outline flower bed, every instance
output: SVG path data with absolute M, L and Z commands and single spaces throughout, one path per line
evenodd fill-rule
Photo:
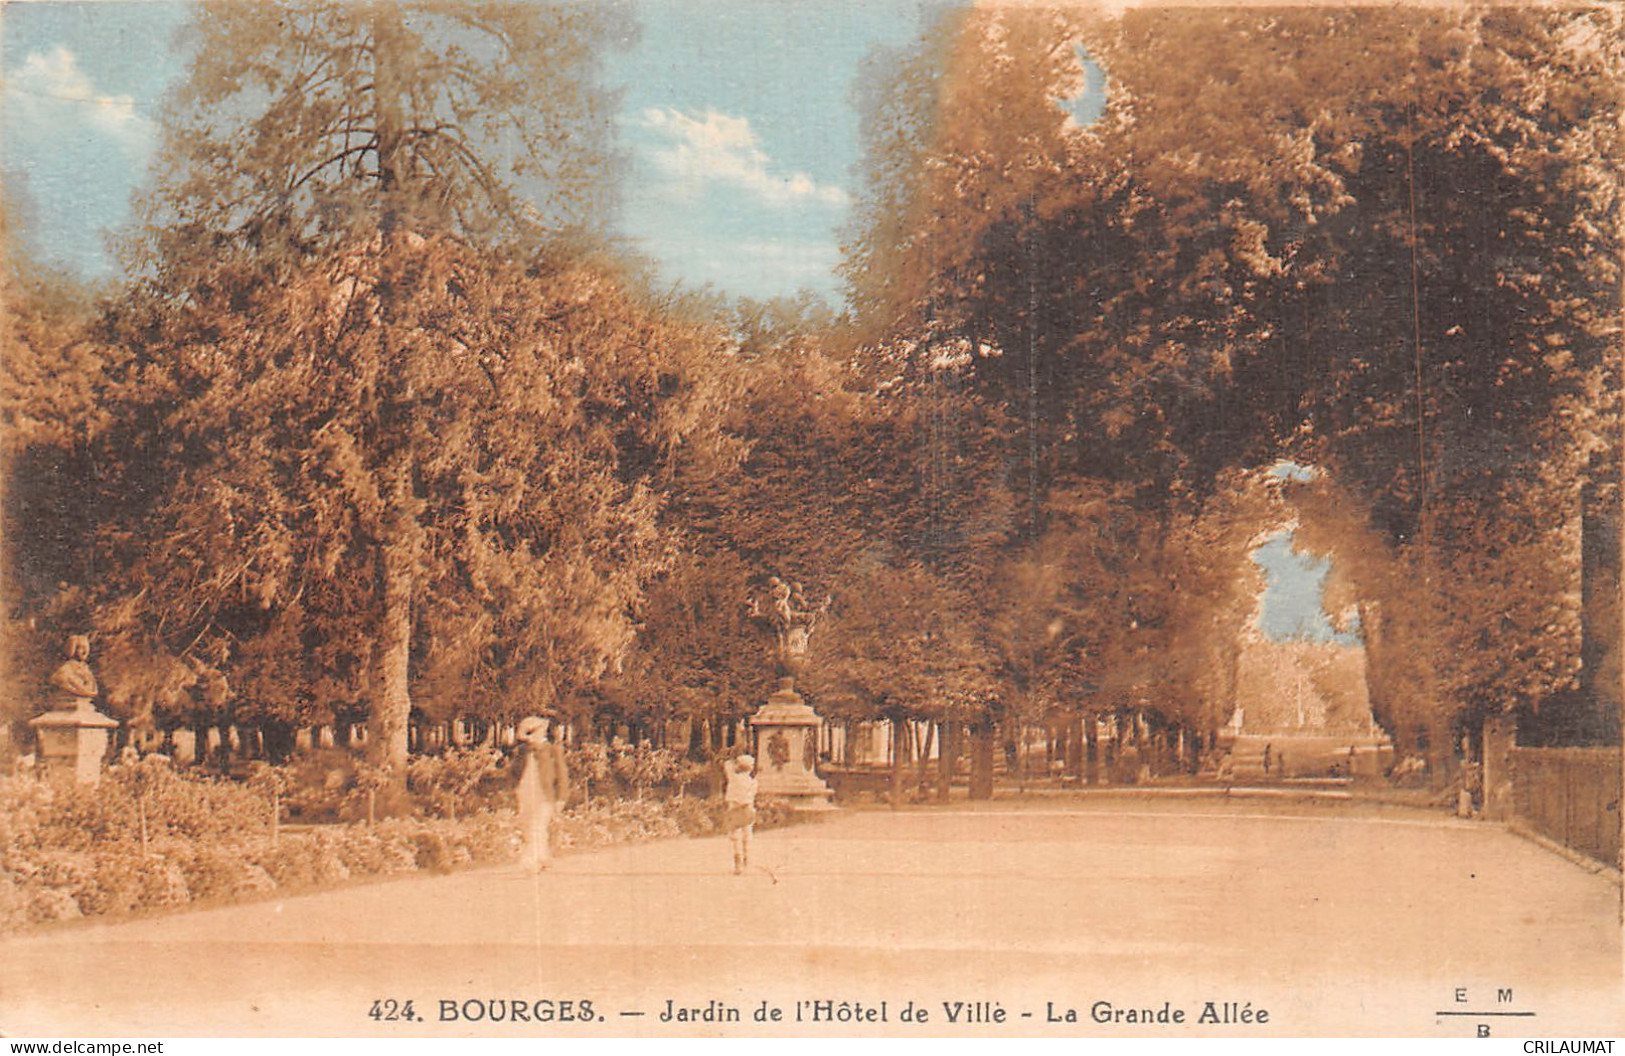
M 520 846 L 517 818 L 511 809 L 483 809 L 463 816 L 389 819 L 375 825 L 335 824 L 279 833 L 272 823 L 276 783 L 259 780 L 240 782 L 179 774 L 158 756 L 113 766 L 97 788 L 49 783 L 26 777 L 0 778 L 0 931 L 54 921 L 211 901 L 231 901 L 275 891 L 311 889 L 361 878 L 463 868 L 512 860 Z M 594 801 L 562 811 L 553 828 L 558 849 L 566 853 L 621 843 L 718 833 L 723 804 L 716 800 L 649 798 Z M 796 817 L 782 802 L 761 802 L 757 826 L 771 829 Z

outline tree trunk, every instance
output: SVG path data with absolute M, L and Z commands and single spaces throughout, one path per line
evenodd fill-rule
M 1065 773 L 1068 778 L 1081 779 L 1084 773 L 1084 734 L 1082 718 L 1075 718 L 1069 721 L 1068 729 Z
M 413 460 L 409 449 L 395 455 L 386 472 L 388 510 L 382 512 L 384 537 L 379 553 L 382 611 L 376 653 L 376 697 L 369 712 L 367 759 L 390 773 L 378 806 L 388 815 L 405 805 L 405 768 L 411 707 L 409 674 L 413 615 L 415 522 L 413 512 Z M 403 132 L 402 108 L 408 91 L 400 70 L 402 25 L 399 6 L 389 1 L 373 4 L 369 15 L 373 41 L 373 102 L 379 178 L 382 194 L 382 252 L 387 270 L 401 224 L 399 191 L 402 176 L 399 155 Z M 393 314 L 388 296 L 381 305 L 387 344 Z
M 406 90 L 400 70 L 400 38 L 403 31 L 400 9 L 396 3 L 386 0 L 373 5 L 370 21 L 373 39 L 374 79 L 373 104 L 379 177 L 384 199 L 383 229 L 387 243 L 399 220 L 399 203 L 393 199 L 399 188 L 401 174 L 398 155 L 403 133 L 402 103 Z
M 380 805 L 385 814 L 393 814 L 404 805 L 407 734 L 411 711 L 410 682 L 410 654 L 412 623 L 413 567 L 411 547 L 397 527 L 397 538 L 384 546 L 380 561 L 382 582 L 383 612 L 380 640 L 377 647 L 377 694 L 369 715 L 367 758 L 373 765 L 386 769 L 391 775 Z M 396 485 L 397 505 L 395 516 L 398 525 L 407 519 L 407 513 L 399 507 L 407 486 L 404 472 Z
M 972 729 L 972 756 L 969 798 L 973 800 L 987 800 L 993 798 L 995 745 L 996 727 L 992 722 L 981 722 Z
M 277 720 L 267 723 L 261 730 L 261 740 L 265 759 L 274 764 L 284 764 L 293 756 L 296 742 L 296 731 L 293 724 Z
M 915 776 L 916 786 L 923 791 L 929 780 L 929 758 L 938 727 L 935 722 L 928 722 L 923 737 L 919 739 L 917 747 L 917 772 Z
M 1004 738 L 1007 770 L 1015 779 L 1019 791 L 1025 792 L 1026 764 L 1026 727 L 1020 720 L 1007 720 L 1007 724 L 1013 726 L 1013 733 L 1006 729 L 995 734 Z
M 1099 785 L 1099 756 L 1098 718 L 1092 713 L 1086 713 L 1083 722 L 1086 741 L 1086 783 L 1090 786 Z
M 410 715 L 409 662 L 410 654 L 412 573 L 396 548 L 392 547 L 384 555 L 384 612 L 381 641 L 379 645 L 379 698 L 370 718 L 368 744 L 369 754 L 376 763 L 394 768 L 403 767 L 407 757 L 406 729 Z
M 908 747 L 906 723 L 900 719 L 890 719 L 892 736 L 893 758 L 889 793 L 891 805 L 895 810 L 903 805 L 905 762 Z
M 939 724 L 939 748 L 937 798 L 938 803 L 949 803 L 951 798 L 951 789 L 955 766 L 958 746 L 958 730 L 956 724 L 946 723 Z
M 1455 741 L 1448 721 L 1438 713 L 1436 708 L 1431 708 L 1422 730 L 1427 742 L 1423 756 L 1427 760 L 1430 787 L 1437 789 L 1446 787 L 1454 781 L 1457 767 Z

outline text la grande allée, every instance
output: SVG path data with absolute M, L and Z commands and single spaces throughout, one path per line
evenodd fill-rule
M 935 1002 L 931 1003 L 821 999 L 798 1000 L 783 1008 L 765 1001 L 743 1008 L 712 999 L 703 1005 L 687 1005 L 668 999 L 656 1017 L 664 1023 L 723 1023 L 749 1020 L 760 1023 L 878 1024 L 882 1023 L 929 1024 L 976 1026 L 1004 1024 L 1016 1018 L 1001 1002 L 980 1000 Z M 1086 1022 L 1102 1025 L 1147 1026 L 1251 1026 L 1269 1023 L 1269 1010 L 1255 1007 L 1251 1001 L 1204 1001 L 1197 1009 L 1175 1008 L 1170 1000 L 1153 1005 L 1121 1006 L 1102 999 L 1082 1008 L 1046 1000 L 1041 1021 L 1054 1024 L 1076 1024 Z M 1033 1013 L 1022 1011 L 1019 1018 L 1031 1020 L 1040 1018 Z

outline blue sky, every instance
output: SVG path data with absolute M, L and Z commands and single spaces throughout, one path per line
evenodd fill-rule
M 1344 632 L 1335 628 L 1324 607 L 1324 584 L 1331 567 L 1331 560 L 1295 550 L 1293 533 L 1282 531 L 1271 536 L 1253 551 L 1252 557 L 1266 577 L 1257 624 L 1268 637 L 1278 640 L 1298 639 L 1316 641 L 1333 641 L 1345 645 L 1358 645 L 1361 641 L 1357 627 Z
M 99 279 L 116 274 L 104 240 L 109 229 L 126 220 L 130 194 L 144 177 L 154 142 L 156 106 L 180 66 L 169 54 L 169 38 L 185 18 L 185 6 L 168 3 L 38 3 L 7 3 L 0 10 L 0 68 L 5 80 L 0 110 L 0 165 L 10 206 L 27 226 L 34 252 L 47 262 Z
M 1325 580 L 1331 569 L 1331 560 L 1295 550 L 1295 534 L 1289 529 L 1281 529 L 1253 551 L 1252 558 L 1264 573 L 1266 580 L 1258 616 L 1258 625 L 1267 636 L 1279 640 L 1334 641 L 1343 645 L 1356 645 L 1361 643 L 1357 617 L 1347 629 L 1338 630 L 1325 610 L 1324 599 Z M 1318 468 L 1281 458 L 1265 472 L 1268 477 L 1283 484 L 1308 483 L 1320 477 Z
M 639 5 L 643 29 L 640 46 L 614 63 L 614 74 L 626 87 L 621 126 L 635 166 L 626 193 L 624 225 L 655 259 L 684 262 L 670 273 L 709 280 L 728 291 L 761 298 L 809 287 L 834 298 L 839 228 L 856 190 L 850 170 L 859 157 L 858 115 L 851 103 L 851 86 L 860 61 L 873 47 L 902 45 L 919 33 L 924 5 L 916 0 L 773 3 L 683 3 L 676 0 L 647 0 Z
M 860 61 L 873 47 L 903 45 L 919 33 L 927 0 L 824 0 L 794 4 L 735 0 L 707 3 L 643 0 L 635 5 L 642 31 L 636 46 L 610 60 L 610 80 L 624 88 L 620 131 L 633 163 L 626 188 L 622 231 L 660 264 L 663 278 L 754 297 L 790 294 L 805 286 L 837 300 L 838 233 L 855 191 L 851 170 L 859 155 L 858 116 L 851 104 L 851 84 Z M 5 78 L 3 172 L 14 201 L 20 188 L 34 251 L 48 261 L 96 278 L 117 276 L 105 235 L 127 219 L 130 194 L 142 182 L 153 145 L 158 104 L 185 64 L 169 43 L 187 17 L 188 5 L 160 0 L 101 2 L 29 2 L 4 4 L 0 59 Z

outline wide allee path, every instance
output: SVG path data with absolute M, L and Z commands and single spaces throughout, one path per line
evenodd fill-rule
M 115 923 L 56 927 L 0 942 L 0 1030 L 11 1037 L 256 1035 L 341 1036 L 748 1034 L 1443 1035 L 1552 1037 L 1625 1033 L 1617 884 L 1491 825 L 1393 808 L 1087 796 L 1080 799 L 834 813 L 815 823 L 758 835 L 753 870 L 734 877 L 724 839 L 673 840 L 566 857 L 538 879 L 499 869 L 408 879 Z M 667 1006 L 739 1010 L 740 1022 L 661 1020 Z M 1112 1011 L 1184 1012 L 1182 1024 L 1110 1022 Z M 413 1019 L 374 1019 L 399 1006 L 411 999 Z M 1268 1022 L 1235 1022 L 1263 1008 Z M 910 1004 L 930 1019 L 905 1021 Z

